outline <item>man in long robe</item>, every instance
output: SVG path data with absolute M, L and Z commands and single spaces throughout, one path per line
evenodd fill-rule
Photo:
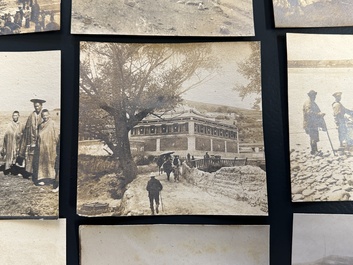
M 36 99 L 32 99 L 31 102 L 33 102 L 34 108 L 35 109 L 30 115 L 27 120 L 22 137 L 20 147 L 19 156 L 23 159 L 21 160 L 26 160 L 25 166 L 25 170 L 30 173 L 33 173 L 33 157 L 35 148 L 36 148 L 38 136 L 38 127 L 42 120 L 42 114 L 41 116 L 43 104 L 46 100 Z
M 23 128 L 22 124 L 19 121 L 19 113 L 18 111 L 14 111 L 12 115 L 12 121 L 8 126 L 5 132 L 2 150 L 1 151 L 1 155 L 6 158 L 5 159 L 5 163 L 4 174 L 7 175 L 10 173 L 11 168 L 14 163 L 16 159 L 18 154 L 20 141 L 22 133 Z
M 39 125 L 38 130 L 38 135 L 37 144 L 34 156 L 33 165 L 33 180 L 36 185 L 43 185 L 51 183 L 52 184 L 54 182 L 56 173 L 55 170 L 55 163 L 57 155 L 57 144 L 59 140 L 59 133 L 55 126 L 55 123 L 50 117 L 49 111 L 43 108 L 42 113 L 43 122 Z

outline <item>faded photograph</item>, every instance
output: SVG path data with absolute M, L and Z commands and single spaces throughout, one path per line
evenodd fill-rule
M 231 215 L 268 215 L 266 177 L 262 119 L 260 61 L 260 42 L 176 44 L 131 44 L 82 42 L 80 57 L 80 86 L 78 164 L 78 183 L 77 214 L 89 216 L 102 215 L 128 216 L 133 215 L 186 215 L 190 214 Z
M 353 93 L 352 89 L 353 79 L 353 53 L 350 48 L 353 42 L 353 36 L 344 35 L 287 34 L 288 72 L 288 91 L 290 150 L 292 201 L 332 201 L 351 200 L 353 193 L 352 163 L 353 159 Z
M 37 32 L 50 31 L 55 31 L 60 30 L 60 0 L 0 0 L 0 35 L 5 35 Z
M 114 1 L 98 0 L 93 1 L 77 0 L 72 0 L 71 34 L 108 34 L 131 35 L 154 35 L 177 36 L 254 36 L 253 7 L 252 0 L 143 0 L 118 0 Z
M 0 77 L 2 83 L 1 90 L 0 125 L 0 190 L 1 194 L 0 205 L 0 216 L 16 216 L 37 218 L 47 216 L 58 216 L 59 167 L 60 145 L 59 137 L 60 127 L 60 51 L 47 51 L 43 52 L 0 52 L 0 59 L 7 66 L 0 69 Z
M 90 265 L 100 264 L 104 265 L 115 264 L 118 259 L 120 264 L 154 264 L 158 265 L 167 264 L 216 264 L 269 265 L 269 226 L 234 226 L 224 225 L 220 226 L 200 225 L 142 225 L 129 226 L 125 225 L 123 226 L 80 226 L 80 249 L 81 265 Z
M 348 265 L 353 264 L 353 255 L 352 251 L 353 237 L 353 229 L 352 225 L 353 219 L 353 215 L 331 214 L 294 214 L 293 221 L 292 261 L 292 265 L 310 265 L 333 264 Z
M 273 0 L 275 23 L 275 27 L 286 27 L 290 28 L 295 27 L 328 27 L 349 26 L 353 26 L 353 19 L 352 15 L 353 9 L 353 2 L 349 0 Z
M 1 251 L 0 260 L 0 264 L 40 265 L 44 264 L 59 265 L 66 265 L 66 219 L 60 219 L 58 220 L 0 220 L 0 245 Z

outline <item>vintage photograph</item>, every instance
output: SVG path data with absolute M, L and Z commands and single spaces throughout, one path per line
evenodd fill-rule
M 353 215 L 331 214 L 294 214 L 293 221 L 292 259 L 292 265 L 312 265 L 333 264 L 348 265 L 353 264 L 353 255 L 352 251 L 353 237 L 353 229 L 352 225 L 353 219 Z
M 60 147 L 59 135 L 60 131 L 60 64 L 61 58 L 60 51 L 47 51 L 43 52 L 0 52 L 0 60 L 7 66 L 0 69 L 1 86 L 0 129 L 0 216 L 10 216 L 34 218 L 58 216 L 59 167 Z
M 353 11 L 353 2 L 350 0 L 273 0 L 273 4 L 275 21 L 275 26 L 283 28 L 286 27 L 290 28 L 295 27 L 328 27 L 349 26 L 353 26 L 353 19 L 352 15 Z
M 79 227 L 80 241 L 80 249 L 81 265 L 93 265 L 100 264 L 104 265 L 115 264 L 118 259 L 121 264 L 134 264 L 138 265 L 149 264 L 154 264 L 158 265 L 167 264 L 175 265 L 180 264 L 216 264 L 269 265 L 269 226 L 264 225 L 260 226 L 255 225 L 249 226 L 242 225 L 238 226 L 223 225 L 221 226 L 199 225 L 146 225 L 102 226 L 91 226 L 85 225 Z
M 140 35 L 190 36 L 254 36 L 253 5 L 252 0 L 208 0 L 204 1 L 200 0 L 118 0 L 114 1 L 100 0 L 91 1 L 79 0 L 72 0 L 71 34 L 99 34 Z
M 262 121 L 260 62 L 260 42 L 161 44 L 145 44 L 81 42 L 80 61 L 80 89 L 78 160 L 78 184 L 77 211 L 79 215 L 90 216 L 100 215 L 115 216 L 146 215 L 196 215 L 200 214 L 219 215 L 268 215 L 267 200 L 266 175 Z
M 352 164 L 353 160 L 353 93 L 352 89 L 353 81 L 353 52 L 350 47 L 353 43 L 353 36 L 347 35 L 287 34 L 289 127 L 292 197 L 292 201 L 343 201 L 352 200 L 353 190 Z
M 0 35 L 4 35 L 28 33 L 60 30 L 60 0 L 0 0 Z
M 66 264 L 66 219 L 59 219 L 57 220 L 0 220 L 0 245 L 1 251 L 0 260 L 0 264 L 40 265 L 41 264 L 62 265 Z

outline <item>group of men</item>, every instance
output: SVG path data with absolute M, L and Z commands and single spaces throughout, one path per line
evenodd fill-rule
M 37 32 L 44 31 L 59 30 L 60 26 L 54 20 L 54 13 L 42 10 L 41 10 L 40 6 L 36 0 L 33 1 L 23 1 L 23 6 L 19 6 L 15 14 L 8 13 L 3 15 L 0 19 L 0 35 L 3 35 L 20 33 L 22 27 L 27 28 L 33 27 L 32 22 L 34 25 L 34 31 Z M 46 24 L 46 18 L 49 13 L 50 17 L 50 22 Z
M 20 115 L 19 111 L 14 111 L 12 115 L 12 120 L 5 132 L 3 144 L 1 151 L 1 156 L 5 158 L 5 164 L 1 166 L 5 175 L 16 175 L 21 174 L 23 178 L 29 179 L 31 177 L 35 185 L 40 186 L 53 184 L 53 192 L 58 192 L 59 174 L 59 164 L 60 148 L 59 133 L 54 121 L 51 119 L 49 111 L 43 108 L 43 104 L 46 100 L 38 99 L 32 99 L 34 110 L 29 116 L 25 125 L 22 124 L 19 119 Z
M 303 105 L 303 127 L 307 135 L 309 135 L 310 139 L 311 155 L 322 155 L 322 152 L 318 150 L 317 144 L 319 141 L 319 128 L 323 131 L 327 131 L 327 127 L 324 119 L 325 113 L 321 112 L 320 107 L 315 103 L 317 92 L 311 89 L 307 94 L 309 98 Z M 340 144 L 340 148 L 344 148 L 353 145 L 353 140 L 349 137 L 347 128 L 346 117 L 348 115 L 353 115 L 353 111 L 346 108 L 342 105 L 341 100 L 342 96 L 342 92 L 335 92 L 332 96 L 336 99 L 332 104 L 333 113 L 334 119 L 338 132 L 338 136 Z

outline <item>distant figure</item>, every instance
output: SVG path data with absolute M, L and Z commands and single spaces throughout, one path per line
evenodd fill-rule
M 157 164 L 159 171 L 159 176 L 161 173 L 162 169 L 161 169 L 164 162 L 164 156 L 159 156 L 157 160 Z
M 3 143 L 3 146 L 1 152 L 1 156 L 6 157 L 5 159 L 5 163 L 4 174 L 7 175 L 11 172 L 11 168 L 15 163 L 18 154 L 21 136 L 22 134 L 23 126 L 19 121 L 19 113 L 18 111 L 14 111 L 12 115 L 12 121 L 8 126 L 5 132 Z
M 340 143 L 340 147 L 344 147 L 344 144 L 351 145 L 353 144 L 351 140 L 347 137 L 347 131 L 346 120 L 345 115 L 353 115 L 353 111 L 345 108 L 340 101 L 341 101 L 341 98 L 342 92 L 337 92 L 333 94 L 334 99 L 335 97 L 335 102 L 332 104 L 334 119 L 336 125 L 338 130 L 338 134 Z
M 310 139 L 311 155 L 320 155 L 322 154 L 321 150 L 319 153 L 317 146 L 317 142 L 319 142 L 319 129 L 320 127 L 323 131 L 327 130 L 325 122 L 323 118 L 325 115 L 325 113 L 322 113 L 315 101 L 317 93 L 313 90 L 310 90 L 307 94 L 309 98 L 303 105 L 303 127 L 307 135 L 309 135 Z
M 171 159 L 172 158 L 170 158 L 166 160 L 163 165 L 163 171 L 166 172 L 167 176 L 167 177 L 168 182 L 170 178 L 170 174 L 173 170 Z
M 190 163 L 191 157 L 190 153 L 188 153 L 187 156 L 187 162 Z
M 35 0 L 34 4 L 32 5 L 31 14 L 31 21 L 34 21 L 32 22 L 37 23 L 39 21 L 40 11 L 40 7 L 38 3 L 37 4 L 37 0 Z
M 195 168 L 196 166 L 196 162 L 194 156 L 192 156 L 191 159 L 191 167 Z
M 43 121 L 38 128 L 38 134 L 37 145 L 34 156 L 33 163 L 33 177 L 35 185 L 43 185 L 49 182 L 54 183 L 55 178 L 56 174 L 55 169 L 55 163 L 57 156 L 57 145 L 59 140 L 58 135 L 58 131 L 55 126 L 55 122 L 50 118 L 50 114 L 47 109 L 43 109 L 41 114 Z
M 45 28 L 46 31 L 51 31 L 60 30 L 60 26 L 59 24 L 55 22 L 54 15 L 55 14 L 51 14 L 50 19 L 50 23 L 47 24 Z
M 180 173 L 180 168 L 181 162 L 178 156 L 175 156 L 174 160 L 173 161 L 173 168 L 174 180 L 175 182 L 181 180 L 179 179 Z
M 159 200 L 160 192 L 163 188 L 163 187 L 160 181 L 156 179 L 155 180 L 155 176 L 151 176 L 151 177 L 147 184 L 146 189 L 148 192 L 149 201 L 150 203 L 150 207 L 152 215 L 154 215 L 154 200 L 156 204 L 156 212 L 158 215 L 159 211 L 158 209 L 159 205 Z
M 204 162 L 205 166 L 208 166 L 210 157 L 207 151 L 204 156 Z

